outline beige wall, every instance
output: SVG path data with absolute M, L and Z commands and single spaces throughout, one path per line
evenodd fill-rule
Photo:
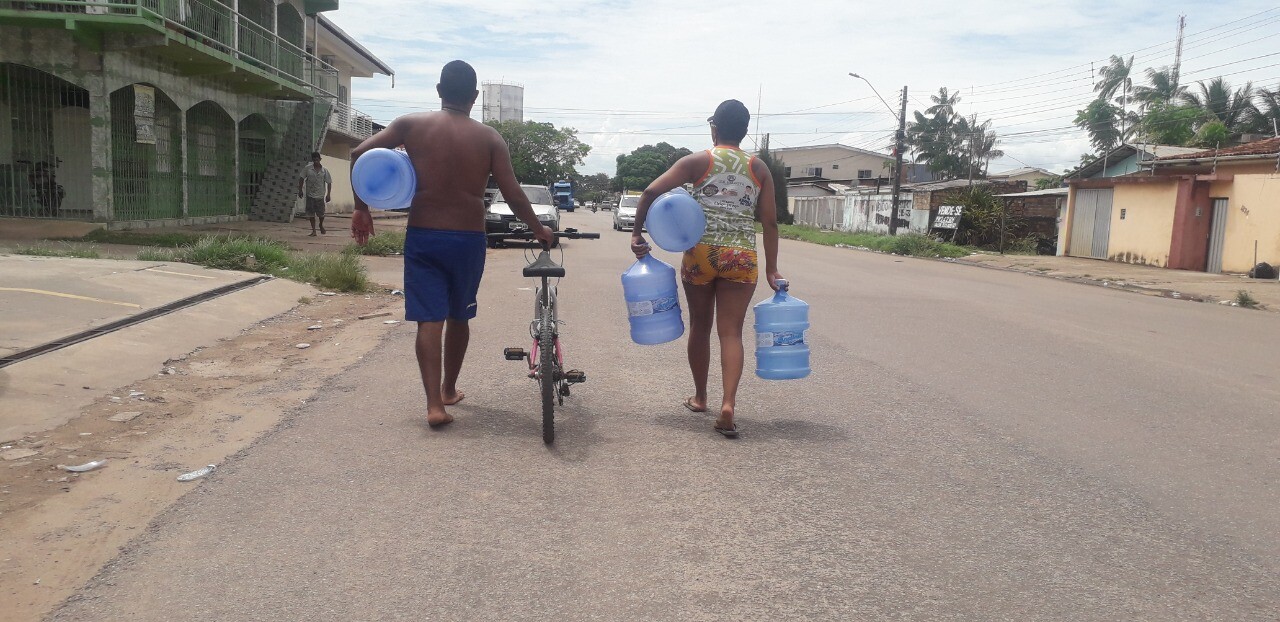
M 354 210 L 354 197 L 350 179 L 350 170 L 351 164 L 349 160 L 335 157 L 329 153 L 330 149 L 327 144 L 322 156 L 322 165 L 328 170 L 333 181 L 331 196 L 332 200 L 327 207 L 327 211 L 333 213 L 348 213 Z M 347 157 L 349 159 L 349 149 Z
M 1108 258 L 1113 261 L 1142 264 L 1164 267 L 1168 264 L 1172 235 L 1178 184 L 1170 182 L 1146 184 L 1117 184 L 1114 190 Z M 1124 220 L 1120 218 L 1124 209 Z
M 793 151 L 778 151 L 773 154 L 787 167 L 791 168 L 790 177 L 805 177 L 804 168 L 816 166 L 823 168 L 822 177 L 829 179 L 857 179 L 859 169 L 871 170 L 872 178 L 889 176 L 889 168 L 884 168 L 884 164 L 893 162 L 890 158 L 864 154 L 834 147 L 826 147 Z
M 1276 174 L 1272 166 L 1271 174 L 1237 175 L 1230 182 L 1216 182 L 1211 185 L 1210 195 L 1214 198 L 1228 198 L 1228 204 L 1222 267 L 1224 272 L 1246 273 L 1254 266 L 1254 246 L 1257 241 L 1257 259 L 1275 265 L 1280 263 L 1280 174 Z

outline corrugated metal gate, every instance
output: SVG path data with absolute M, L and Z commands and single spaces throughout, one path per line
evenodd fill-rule
M 1077 191 L 1072 224 L 1069 255 L 1074 256 L 1107 259 L 1109 242 L 1113 195 L 1113 189 L 1084 189 Z
M 1206 272 L 1213 274 L 1221 273 L 1225 238 L 1225 232 L 1228 214 L 1228 199 L 1219 198 L 1213 200 L 1213 209 L 1209 245 L 1209 249 Z

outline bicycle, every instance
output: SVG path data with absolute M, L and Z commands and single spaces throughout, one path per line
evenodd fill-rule
M 523 270 L 524 277 L 541 279 L 540 286 L 535 289 L 535 314 L 530 326 L 530 336 L 533 340 L 532 350 L 527 352 L 522 348 L 504 348 L 504 359 L 509 360 L 527 360 L 529 368 L 529 377 L 538 381 L 541 390 L 543 439 L 546 444 L 554 443 L 554 409 L 557 404 L 563 406 L 565 397 L 570 395 L 570 385 L 586 382 L 586 374 L 579 370 L 565 370 L 558 330 L 559 324 L 557 313 L 557 285 L 550 284 L 550 279 L 564 278 L 563 251 L 560 265 L 552 259 L 548 248 L 544 247 Z M 585 233 L 569 228 L 554 234 L 556 239 L 599 239 L 599 233 Z M 502 233 L 488 235 L 533 240 L 531 231 L 522 234 Z

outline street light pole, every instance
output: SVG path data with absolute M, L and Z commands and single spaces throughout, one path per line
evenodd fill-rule
M 905 119 L 908 89 L 905 85 L 902 90 L 901 111 L 896 113 L 878 92 L 870 81 L 858 74 L 850 72 L 848 76 L 865 81 L 898 122 L 898 128 L 895 135 L 895 145 L 894 149 L 895 165 L 893 171 L 892 210 L 889 221 L 889 235 L 896 235 L 897 231 L 898 211 L 901 189 L 903 154 L 905 142 Z
M 905 85 L 902 90 L 901 113 L 899 117 L 899 126 L 896 133 L 894 154 L 895 158 L 895 167 L 893 185 L 892 212 L 889 224 L 889 234 L 894 237 L 897 233 L 897 225 L 902 176 L 903 154 L 905 139 L 905 116 L 908 93 L 908 89 Z

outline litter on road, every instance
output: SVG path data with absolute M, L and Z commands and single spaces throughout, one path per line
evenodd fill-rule
M 312 346 L 308 343 L 300 343 L 296 345 L 297 350 L 298 349 L 306 349 Z
M 357 319 L 364 320 L 371 319 L 379 317 L 384 317 L 392 315 L 392 313 L 388 311 L 382 312 L 360 315 Z
M 382 323 L 389 325 L 397 324 L 400 322 L 397 320 L 387 320 Z
M 79 473 L 93 471 L 106 465 L 106 460 L 101 460 L 97 461 L 93 461 L 80 465 L 73 466 L 61 465 L 57 465 L 58 468 L 68 472 Z
M 323 328 L 323 326 L 319 324 L 315 324 L 317 325 L 312 325 L 308 327 L 308 330 L 319 330 Z
M 177 477 L 177 481 L 183 482 L 192 481 L 203 477 L 213 472 L 217 468 L 216 465 L 210 464 L 197 470 L 183 474 Z

